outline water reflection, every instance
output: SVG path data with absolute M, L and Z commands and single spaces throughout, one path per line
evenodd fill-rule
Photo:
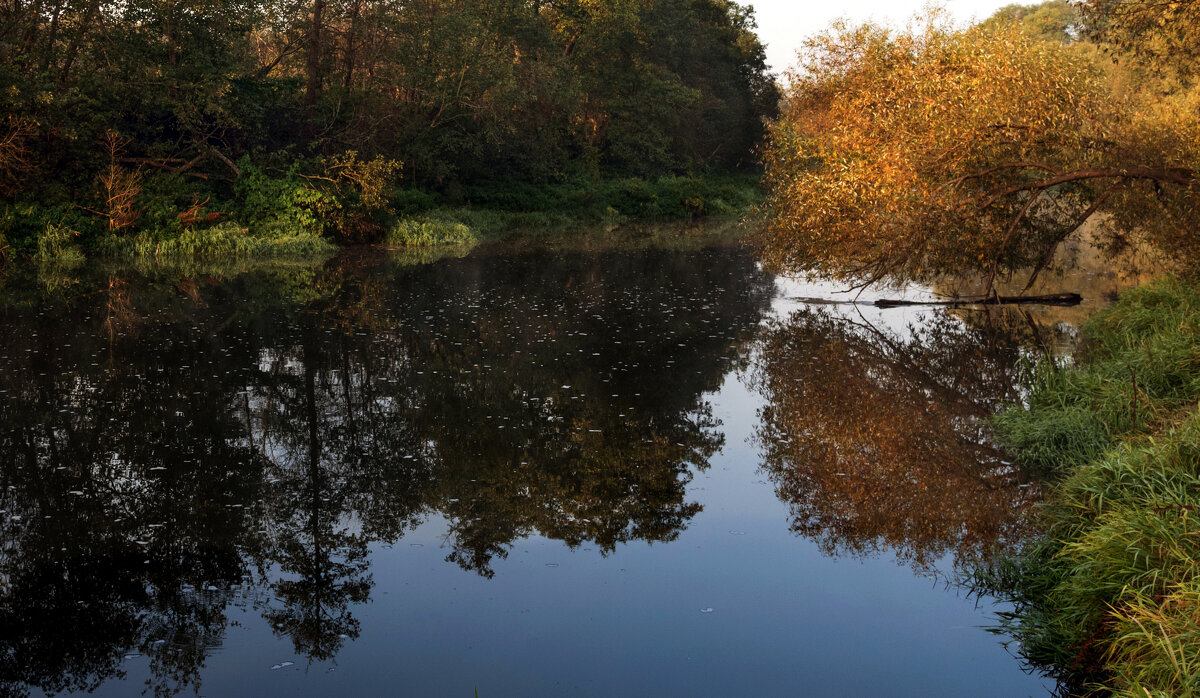
M 566 245 L 482 247 L 469 254 L 426 257 L 359 251 L 311 263 L 235 268 L 73 270 L 70 284 L 45 284 L 45 270 L 17 270 L 0 286 L 0 694 L 83 692 L 124 677 L 133 653 L 150 662 L 149 692 L 165 696 L 200 688 L 204 665 L 247 611 L 311 662 L 329 661 L 365 632 L 364 603 L 398 581 L 374 578 L 371 553 L 429 522 L 442 527 L 446 561 L 487 579 L 518 542 L 534 534 L 610 556 L 626 542 L 674 542 L 703 510 L 692 483 L 727 443 L 712 400 L 732 372 L 744 376 L 760 398 L 755 447 L 795 530 L 832 555 L 867 555 L 887 548 L 923 571 L 950 553 L 960 562 L 1018 540 L 1037 491 L 989 447 L 980 420 L 1015 395 L 1020 357 L 1045 340 L 1030 316 L 997 312 L 926 313 L 898 331 L 827 306 L 768 319 L 776 288 L 744 249 L 679 244 L 672 250 L 603 237 L 581 250 Z
M 900 332 L 869 321 L 862 315 L 813 306 L 767 324 L 760 337 L 760 352 L 747 376 L 764 398 L 756 440 L 763 455 L 763 464 L 780 498 L 789 504 L 792 530 L 817 541 L 828 554 L 860 556 L 887 550 L 922 571 L 933 571 L 933 565 L 950 552 L 959 565 L 1019 541 L 1027 526 L 1029 506 L 1037 501 L 1038 491 L 989 444 L 985 421 L 999 405 L 1016 401 L 1022 357 L 1044 340 L 1038 325 L 1025 313 L 994 309 L 955 315 L 938 312 L 924 313 Z
M 149 656 L 156 696 L 199 687 L 204 658 L 226 638 L 230 608 L 253 608 L 302 655 L 316 661 L 332 657 L 361 631 L 358 608 L 373 592 L 368 545 L 394 542 L 424 520 L 446 518 L 448 560 L 486 577 L 517 540 L 535 533 L 576 546 L 593 545 L 605 555 L 627 540 L 672 541 L 702 507 L 687 496 L 687 484 L 721 446 L 724 438 L 705 398 L 741 361 L 772 296 L 773 286 L 743 251 L 640 252 L 480 254 L 420 266 L 374 254 L 345 255 L 317 264 L 236 272 L 125 270 L 72 285 L 90 291 L 20 297 L 10 290 L 38 287 L 10 279 L 0 318 L 0 693 L 88 691 L 122 675 L 127 653 Z

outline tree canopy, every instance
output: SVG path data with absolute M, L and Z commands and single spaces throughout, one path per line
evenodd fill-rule
M 783 115 L 772 125 L 766 159 L 772 221 L 761 243 L 766 257 L 778 270 L 822 270 L 864 284 L 887 277 L 926 278 L 945 273 L 978 272 L 990 278 L 1028 268 L 1032 277 L 1053 262 L 1054 251 L 1086 221 L 1101 214 L 1108 220 L 1101 242 L 1113 250 L 1145 238 L 1194 260 L 1200 257 L 1195 235 L 1181 233 L 1178 222 L 1195 216 L 1199 202 L 1200 124 L 1196 91 L 1135 90 L 1118 80 L 1093 46 L 1076 45 L 1056 3 L 1041 15 L 1053 32 L 1030 31 L 1029 13 L 960 29 L 935 13 L 902 30 L 840 24 L 806 43 L 785 94 Z
M 1169 2 L 1146 0 L 1084 0 L 1079 6 L 1090 34 L 1096 39 L 1113 47 L 1119 55 L 1123 53 L 1137 58 L 1159 71 L 1177 72 L 1192 78 L 1200 65 L 1200 3 L 1195 0 L 1177 0 Z

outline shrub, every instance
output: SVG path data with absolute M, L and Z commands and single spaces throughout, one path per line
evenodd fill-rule
M 392 212 L 400 216 L 409 216 L 426 212 L 436 208 L 441 201 L 435 194 L 417 189 L 398 189 L 392 193 L 390 205 Z
M 308 185 L 299 175 L 297 166 L 292 168 L 282 177 L 272 178 L 253 166 L 246 157 L 240 164 L 242 172 L 234 183 L 234 193 L 239 202 L 236 219 L 253 229 L 256 236 L 266 238 L 279 237 L 284 238 L 299 234 L 320 235 L 325 227 L 325 219 L 341 206 L 336 198 Z

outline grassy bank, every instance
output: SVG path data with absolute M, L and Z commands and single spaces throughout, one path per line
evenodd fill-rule
M 474 187 L 437 194 L 414 191 L 398 194 L 392 210 L 397 219 L 390 225 L 383 241 L 398 246 L 421 247 L 492 240 L 518 234 L 604 224 L 617 225 L 634 221 L 692 220 L 702 218 L 728 218 L 744 215 L 762 201 L 757 175 L 720 173 L 693 177 L 635 178 L 539 185 L 512 183 Z
M 1045 534 L 1018 557 L 1004 560 L 979 573 L 979 586 L 1014 603 L 1014 612 L 1003 617 L 1003 629 L 1020 642 L 1023 655 L 1034 664 L 1048 669 L 1069 687 L 1128 696 L 1176 696 L 1200 694 L 1200 474 L 1200 291 L 1175 279 L 1167 279 L 1133 290 L 1085 326 L 1086 354 L 1078 366 L 1039 368 L 1027 409 L 1013 408 L 998 416 L 996 429 L 1021 461 L 1042 470 L 1055 481 L 1045 514 Z
M 746 213 L 761 200 L 756 174 L 709 173 L 701 176 L 584 180 L 538 185 L 510 182 L 469 187 L 449 186 L 443 191 L 385 188 L 380 180 L 357 179 L 347 185 L 301 175 L 294 169 L 271 175 L 244 162 L 240 177 L 222 188 L 166 176 L 148 175 L 118 204 L 103 212 L 66 204 L 50 205 L 33 202 L 0 210 L 0 262 L 24 257 L 44 262 L 51 259 L 103 256 L 121 259 L 200 259 L 297 257 L 327 251 L 336 244 L 379 243 L 408 247 L 462 245 L 524 233 L 639 221 L 735 217 Z

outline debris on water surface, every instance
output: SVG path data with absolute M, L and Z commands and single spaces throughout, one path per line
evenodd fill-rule
M 559 567 L 559 563 L 546 563 L 546 567 L 554 568 Z
M 285 661 L 275 665 L 271 667 L 272 670 L 276 670 L 294 665 L 294 662 L 289 661 Z
M 739 536 L 744 536 L 747 534 L 743 531 L 730 530 L 729 533 L 730 535 Z
M 710 607 L 706 607 L 708 608 L 703 608 L 699 610 L 703 614 L 709 614 L 713 613 L 714 609 Z

